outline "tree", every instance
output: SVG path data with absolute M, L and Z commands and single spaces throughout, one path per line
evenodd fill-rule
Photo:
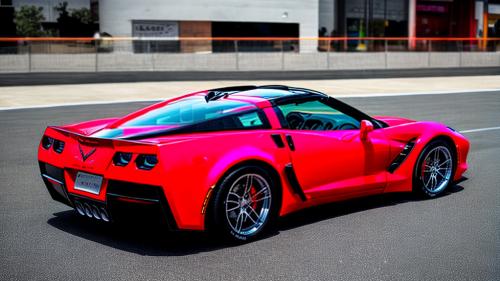
M 86 8 L 76 9 L 72 9 L 68 11 L 68 2 L 61 2 L 56 9 L 59 13 L 59 16 L 57 20 L 61 37 L 86 36 L 92 36 L 94 32 L 94 28 L 93 21 L 90 10 Z
M 92 24 L 93 22 L 92 16 L 89 8 L 81 8 L 79 9 L 72 9 L 71 12 L 71 17 L 76 19 L 80 21 L 81 23 L 86 24 Z
M 42 28 L 42 23 L 45 19 L 42 12 L 44 8 L 33 6 L 22 6 L 19 10 L 15 12 L 14 20 L 16 25 L 17 35 L 22 36 L 28 37 L 32 37 L 41 36 L 45 34 Z

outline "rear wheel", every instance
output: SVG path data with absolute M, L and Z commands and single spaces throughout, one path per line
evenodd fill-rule
M 275 182 L 265 169 L 258 166 L 245 166 L 235 170 L 225 177 L 217 188 L 212 203 L 212 231 L 220 233 L 230 238 L 235 241 L 246 241 L 254 239 L 272 228 L 274 222 L 278 215 L 280 195 L 278 188 L 276 188 Z
M 419 157 L 415 168 L 414 179 L 414 189 L 427 197 L 434 197 L 442 193 L 452 182 L 455 167 L 453 151 L 448 143 L 442 140 L 435 140 L 428 144 L 424 149 Z

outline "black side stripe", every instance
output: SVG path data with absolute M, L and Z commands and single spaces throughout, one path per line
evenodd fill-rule
M 306 201 L 307 199 L 298 181 L 292 165 L 291 163 L 290 163 L 285 166 L 285 173 L 290 184 L 294 192 L 295 193 L 300 197 L 302 201 Z
M 393 173 L 404 161 L 412 150 L 415 144 L 415 140 L 412 139 L 407 143 L 403 149 L 399 154 L 391 163 L 387 169 L 388 172 Z
M 291 135 L 286 135 L 286 140 L 291 151 L 295 151 L 295 148 L 293 140 Z
M 283 148 L 285 145 L 280 134 L 271 134 L 271 137 L 278 148 Z

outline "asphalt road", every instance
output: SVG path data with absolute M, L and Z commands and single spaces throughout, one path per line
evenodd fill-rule
M 124 114 L 141 107 L 146 103 L 102 105 L 22 110 L 0 111 L 0 280 L 354 280 L 500 280 L 500 130 L 467 133 L 472 143 L 468 179 L 443 196 L 432 200 L 418 200 L 410 195 L 386 195 L 317 207 L 288 216 L 280 221 L 279 232 L 265 239 L 240 246 L 232 246 L 220 241 L 212 241 L 201 233 L 166 233 L 155 229 L 127 227 L 114 228 L 81 218 L 67 207 L 51 200 L 40 179 L 36 159 L 37 146 L 44 126 Z M 410 118 L 442 121 L 459 130 L 500 126 L 500 92 L 396 97 L 348 98 L 343 100 L 371 114 L 402 115 Z
M 81 73 L 69 72 L 29 73 L 0 73 L 0 86 L 74 84 L 97 83 L 109 83 L 132 82 L 197 81 L 232 80 L 313 80 L 346 79 L 385 78 L 426 77 L 496 75 L 500 74 L 500 67 L 465 67 L 461 68 L 386 69 L 360 70 L 338 70 L 316 71 L 203 71 L 178 71 L 106 72 L 79 72 Z

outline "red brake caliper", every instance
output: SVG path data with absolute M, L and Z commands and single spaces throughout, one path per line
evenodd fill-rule
M 252 184 L 250 191 L 250 198 L 253 198 L 256 193 L 257 193 L 255 188 Z M 257 202 L 253 201 L 252 200 L 251 207 L 255 210 L 256 210 Z M 258 198 L 254 198 L 255 200 Z
M 425 179 L 424 174 L 425 176 L 425 168 L 427 165 L 427 159 L 424 159 L 424 161 L 421 167 L 421 179 L 423 180 Z

